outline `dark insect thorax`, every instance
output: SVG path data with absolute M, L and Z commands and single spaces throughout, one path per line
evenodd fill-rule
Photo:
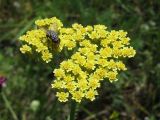
M 51 39 L 54 43 L 59 43 L 59 39 L 57 33 L 51 30 L 48 30 L 46 34 L 47 37 Z

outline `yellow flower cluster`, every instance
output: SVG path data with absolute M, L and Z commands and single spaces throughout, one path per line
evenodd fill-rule
M 56 88 L 58 91 L 56 95 L 61 102 L 66 102 L 70 98 L 76 101 L 76 102 L 80 102 L 84 99 L 88 99 L 93 101 L 98 94 L 97 90 L 100 86 L 101 81 L 108 78 L 111 82 L 117 80 L 118 71 L 122 71 L 126 70 L 125 64 L 121 60 L 122 58 L 127 57 L 133 57 L 135 54 L 135 50 L 130 46 L 129 40 L 131 40 L 127 37 L 127 33 L 122 30 L 116 31 L 108 31 L 105 25 L 101 25 L 89 26 L 83 27 L 82 25 L 75 23 L 77 24 L 73 24 L 71 28 L 60 28 L 60 46 L 62 51 L 65 47 L 69 51 L 73 51 L 73 53 L 69 59 L 64 61 L 60 64 L 60 68 L 53 70 L 56 78 L 52 84 L 52 88 Z
M 56 95 L 61 102 L 66 102 L 70 99 L 77 101 L 75 102 L 80 102 L 85 99 L 93 101 L 98 93 L 98 89 L 101 85 L 101 81 L 107 79 L 111 82 L 117 80 L 117 76 L 120 71 L 125 71 L 126 69 L 125 65 L 122 60 L 122 58 L 129 57 L 129 58 L 134 56 L 136 52 L 130 45 L 130 39 L 125 31 L 121 30 L 117 31 L 113 30 L 109 31 L 106 26 L 102 25 L 87 26 L 85 27 L 81 25 L 76 23 L 72 25 L 72 27 L 67 28 L 63 26 L 60 20 L 54 17 L 54 18 L 38 20 L 34 23 L 38 26 L 38 29 L 30 31 L 25 35 L 19 38 L 26 43 L 20 49 L 22 53 L 33 53 L 33 51 L 40 53 L 42 58 L 45 62 L 50 62 L 53 56 L 54 52 L 59 52 L 60 55 L 64 51 L 68 52 L 67 59 L 60 63 L 59 68 L 55 69 L 54 72 L 55 79 L 52 84 L 52 88 L 58 89 Z M 51 43 L 48 43 L 48 39 L 46 36 L 46 30 L 53 30 L 57 32 L 60 41 L 58 47 L 57 51 L 54 51 L 51 49 Z
M 54 44 L 51 43 L 51 40 L 48 39 L 46 35 L 47 30 L 53 30 L 58 32 L 63 25 L 59 19 L 58 21 L 58 19 L 54 17 L 49 19 L 44 19 L 35 21 L 36 26 L 37 24 L 37 29 L 33 30 L 27 32 L 26 35 L 22 35 L 19 39 L 25 43 L 20 49 L 20 50 L 23 54 L 28 53 L 39 53 L 40 57 L 41 55 L 42 60 L 46 62 L 47 63 L 51 61 L 53 57 L 53 50 Z

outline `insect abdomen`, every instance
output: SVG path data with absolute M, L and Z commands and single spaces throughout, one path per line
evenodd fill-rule
M 46 36 L 51 39 L 54 43 L 59 43 L 59 39 L 57 33 L 51 30 L 48 30 Z

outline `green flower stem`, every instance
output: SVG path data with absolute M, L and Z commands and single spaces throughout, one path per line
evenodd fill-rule
M 16 114 L 10 104 L 10 103 L 6 97 L 6 96 L 2 91 L 1 95 L 2 93 L 2 97 L 5 103 L 6 107 L 7 109 L 8 107 L 8 109 L 11 113 L 12 116 L 14 120 L 18 120 L 18 116 L 17 118 Z
M 77 109 L 77 105 L 78 105 L 75 101 L 71 101 L 71 107 L 70 105 L 71 108 L 70 113 L 69 120 L 75 120 L 76 116 Z

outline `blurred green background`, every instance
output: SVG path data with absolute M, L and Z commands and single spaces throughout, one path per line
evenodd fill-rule
M 138 51 L 135 57 L 126 61 L 128 71 L 120 74 L 119 81 L 113 83 L 105 82 L 99 92 L 100 94 L 94 102 L 86 102 L 81 105 L 77 114 L 77 120 L 160 120 L 160 0 L 52 0 L 0 0 L 0 76 L 4 76 L 7 78 L 6 87 L 1 88 L 0 101 L 0 120 L 65 120 L 67 115 L 69 112 L 69 108 L 68 104 L 59 104 L 55 98 L 54 90 L 50 88 L 50 84 L 53 79 L 52 71 L 53 67 L 49 65 L 47 66 L 42 63 L 36 61 L 28 56 L 22 55 L 18 49 L 21 44 L 18 40 L 18 37 L 27 31 L 33 28 L 35 19 L 57 16 L 57 18 L 61 19 L 65 26 L 68 26 L 75 22 L 85 25 L 104 24 L 110 29 L 115 29 L 117 30 L 122 29 L 127 31 L 132 41 L 132 45 Z

